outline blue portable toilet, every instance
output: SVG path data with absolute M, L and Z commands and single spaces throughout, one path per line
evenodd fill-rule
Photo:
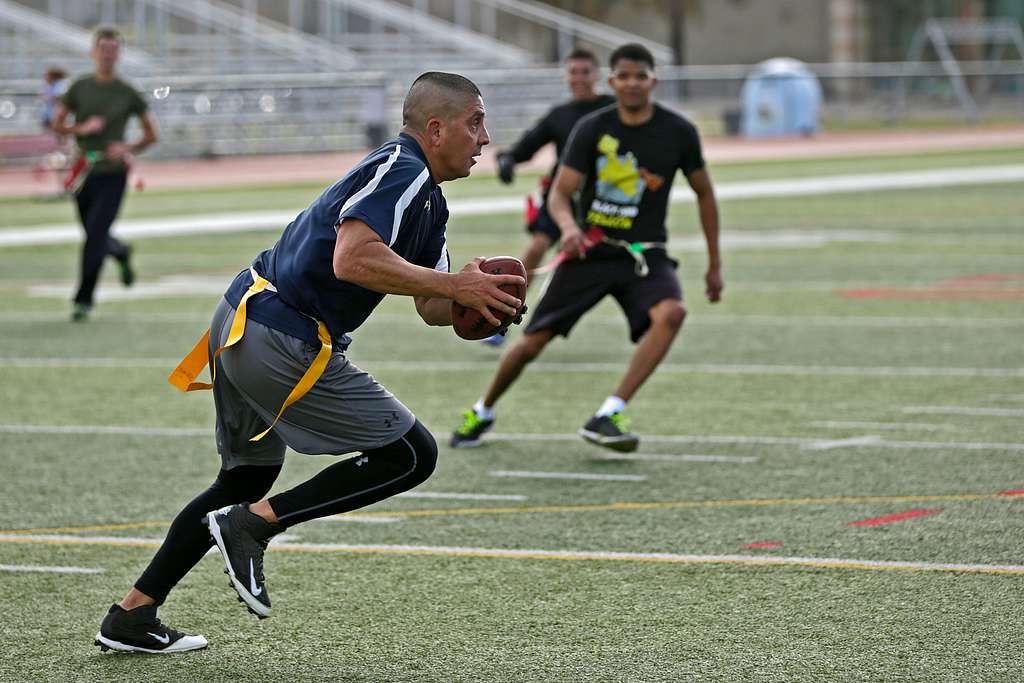
M 792 135 L 811 135 L 819 130 L 819 117 L 822 101 L 822 89 L 816 76 L 803 62 L 788 58 L 774 58 L 758 64 L 745 81 L 741 92 L 742 108 L 742 134 L 752 137 L 766 137 Z

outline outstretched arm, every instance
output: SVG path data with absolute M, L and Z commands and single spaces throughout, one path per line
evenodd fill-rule
M 457 273 L 445 273 L 408 262 L 389 248 L 377 233 L 362 221 L 355 219 L 345 219 L 339 224 L 333 259 L 334 274 L 338 278 L 381 293 L 407 295 L 427 299 L 454 300 L 481 313 L 490 324 L 500 326 L 500 321 L 489 309 L 513 316 L 522 306 L 521 300 L 499 289 L 502 284 L 525 284 L 524 278 L 513 275 L 495 275 L 483 273 L 478 265 L 483 259 L 476 259 Z M 448 324 L 435 308 L 443 304 L 429 304 L 427 322 L 433 324 Z
M 706 289 L 706 296 L 711 303 L 720 301 L 724 283 L 721 273 L 721 260 L 719 248 L 719 212 L 710 176 L 705 168 L 691 173 L 686 177 L 697 198 L 698 212 L 708 249 L 708 269 L 705 275 Z

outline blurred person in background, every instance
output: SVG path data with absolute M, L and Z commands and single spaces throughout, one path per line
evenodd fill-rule
M 526 226 L 530 239 L 521 259 L 528 273 L 536 269 L 544 255 L 561 237 L 559 229 L 549 214 L 547 202 L 551 183 L 557 172 L 560 158 L 574 126 L 585 115 L 615 103 L 614 96 L 596 93 L 596 85 L 600 76 L 599 65 L 594 53 L 579 47 L 570 53 L 565 62 L 565 75 L 571 94 L 571 99 L 554 107 L 518 140 L 511 148 L 498 153 L 497 158 L 500 181 L 510 185 L 514 180 L 515 166 L 533 158 L 541 148 L 550 143 L 555 143 L 556 161 L 550 172 L 540 179 L 539 202 L 532 195 L 527 199 Z M 506 337 L 495 335 L 484 340 L 488 344 L 499 347 Z
M 44 84 L 39 94 L 40 98 L 43 102 L 43 112 L 41 122 L 44 129 L 48 132 L 52 132 L 54 116 L 60 98 L 67 89 L 67 74 L 61 67 L 51 66 L 44 72 Z
M 138 91 L 117 76 L 116 69 L 123 42 L 119 32 L 111 28 L 100 28 L 95 33 L 91 54 L 96 66 L 94 73 L 76 80 L 61 97 L 53 116 L 53 130 L 60 135 L 74 135 L 80 155 L 71 172 L 76 175 L 64 184 L 74 191 L 80 219 L 86 234 L 82 252 L 79 285 L 73 301 L 72 322 L 87 321 L 94 304 L 94 291 L 106 256 L 112 256 L 119 264 L 121 281 L 126 287 L 133 284 L 135 276 L 131 263 L 131 247 L 111 236 L 110 230 L 123 201 L 131 158 L 157 141 L 156 123 L 145 100 Z M 124 143 L 125 126 L 132 117 L 139 117 L 144 136 L 136 142 Z M 74 116 L 74 123 L 67 123 L 70 116 Z

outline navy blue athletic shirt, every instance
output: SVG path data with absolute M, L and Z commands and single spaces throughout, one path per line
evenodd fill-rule
M 296 217 L 273 247 L 261 253 L 251 266 L 278 289 L 274 292 L 266 291 L 249 299 L 247 317 L 264 325 L 312 343 L 317 343 L 317 320 L 324 321 L 337 347 L 345 349 L 352 340 L 346 335 L 361 325 L 385 295 L 335 277 L 333 259 L 338 223 L 347 218 L 362 220 L 397 254 L 413 264 L 448 272 L 450 268 L 445 237 L 448 210 L 442 192 L 432 177 L 425 156 L 414 138 L 404 134 L 372 152 Z M 253 280 L 248 268 L 237 275 L 224 296 L 235 308 Z

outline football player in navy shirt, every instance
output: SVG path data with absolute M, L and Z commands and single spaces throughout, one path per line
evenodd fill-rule
M 367 157 L 302 211 L 273 245 L 238 274 L 215 311 L 209 332 L 172 375 L 170 381 L 181 389 L 211 388 L 193 381 L 206 362 L 211 364 L 216 412 L 216 439 L 223 466 L 212 486 L 186 505 L 173 522 L 162 546 L 125 598 L 110 607 L 95 640 L 104 650 L 164 653 L 206 648 L 207 639 L 168 628 L 157 617 L 157 606 L 215 543 L 238 598 L 259 618 L 272 611 L 263 570 L 264 549 L 272 536 L 299 523 L 364 507 L 421 484 L 434 470 L 438 448 L 432 436 L 405 405 L 344 356 L 350 337 L 386 294 L 408 295 L 427 325 L 450 325 L 452 300 L 479 311 L 491 324 L 500 324 L 493 311 L 512 316 L 522 310 L 522 302 L 499 289 L 504 284 L 525 284 L 520 276 L 483 274 L 477 259 L 451 274 L 445 232 L 449 212 L 438 183 L 467 176 L 488 139 L 483 100 L 473 82 L 454 74 L 428 72 L 414 82 L 404 103 L 402 134 Z M 337 462 L 297 486 L 265 498 L 280 471 L 286 446 L 305 454 L 360 455 Z

